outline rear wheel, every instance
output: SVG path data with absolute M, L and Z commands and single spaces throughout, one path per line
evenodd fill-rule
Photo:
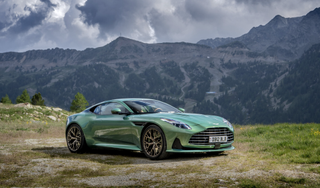
M 146 156 L 151 159 L 162 159 L 168 156 L 167 152 L 166 151 L 166 140 L 163 132 L 158 126 L 154 125 L 149 125 L 144 131 L 142 135 L 142 138 L 141 143 L 143 151 Z
M 80 126 L 75 124 L 73 124 L 68 128 L 66 138 L 68 149 L 73 153 L 83 153 L 87 150 L 87 146 L 83 132 Z

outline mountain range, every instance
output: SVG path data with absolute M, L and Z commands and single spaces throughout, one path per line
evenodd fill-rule
M 316 8 L 304 16 L 292 18 L 285 18 L 279 15 L 275 16 L 272 20 L 265 25 L 252 28 L 249 32 L 239 37 L 233 38 L 220 38 L 201 40 L 196 44 L 201 44 L 216 48 L 223 45 L 237 41 L 240 42 L 251 50 L 260 53 L 269 55 L 278 59 L 287 60 L 293 60 L 298 58 L 308 49 L 314 44 L 320 43 L 320 8 Z
M 61 49 L 33 50 L 21 53 L 15 52 L 0 53 L 0 97 L 8 94 L 13 102 L 26 88 L 31 95 L 40 92 L 44 98 L 47 106 L 57 106 L 68 110 L 72 100 L 77 92 L 83 93 L 90 104 L 114 98 L 133 97 L 145 97 L 159 99 L 178 107 L 184 107 L 187 112 L 194 112 L 220 115 L 237 124 L 288 122 L 320 122 L 316 115 L 317 102 L 318 82 L 320 78 L 318 65 L 320 55 L 319 37 L 320 9 L 318 8 L 302 17 L 294 18 L 285 18 L 277 16 L 264 26 L 260 26 L 252 29 L 248 33 L 237 38 L 221 38 L 202 40 L 196 44 L 188 43 L 166 43 L 148 44 L 122 37 L 118 38 L 107 45 L 97 48 L 89 48 L 82 51 L 67 49 Z M 312 68 L 312 79 L 308 76 Z M 303 114 L 307 108 L 307 115 Z M 308 101 L 305 105 L 302 101 Z

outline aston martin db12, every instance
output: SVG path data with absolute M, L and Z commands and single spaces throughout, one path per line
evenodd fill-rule
M 178 109 L 170 105 L 160 101 L 151 99 L 135 98 L 127 98 L 125 99 L 118 99 L 106 101 L 93 105 L 82 112 L 72 115 L 67 118 L 66 129 L 66 138 L 68 149 L 73 153 L 83 153 L 89 148 L 102 147 L 141 151 L 150 159 L 161 159 L 166 157 L 168 153 L 213 152 L 221 152 L 235 149 L 232 145 L 234 138 L 234 130 L 232 125 L 228 121 L 221 117 L 210 115 L 206 115 L 191 113 L 184 113 L 184 109 L 180 108 Z

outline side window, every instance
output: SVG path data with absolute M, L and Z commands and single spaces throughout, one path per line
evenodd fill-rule
M 101 105 L 101 113 L 99 114 L 103 115 L 107 115 L 112 114 L 111 111 L 111 110 L 115 108 L 119 108 L 120 109 L 122 113 L 126 113 L 128 112 L 127 109 L 120 104 L 116 103 L 107 103 L 103 105 Z
M 101 106 L 100 104 L 99 106 L 95 107 L 94 111 L 93 112 L 93 113 L 98 114 L 100 114 Z

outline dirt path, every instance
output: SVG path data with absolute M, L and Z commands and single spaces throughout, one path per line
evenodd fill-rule
M 185 70 L 181 65 L 182 62 L 180 62 L 179 65 L 180 69 L 183 73 L 185 78 L 184 81 L 185 82 L 181 85 L 183 85 L 181 89 L 182 94 L 179 98 L 179 100 L 182 100 L 183 96 L 184 98 L 185 93 L 184 89 L 190 85 L 190 79 L 187 74 Z

